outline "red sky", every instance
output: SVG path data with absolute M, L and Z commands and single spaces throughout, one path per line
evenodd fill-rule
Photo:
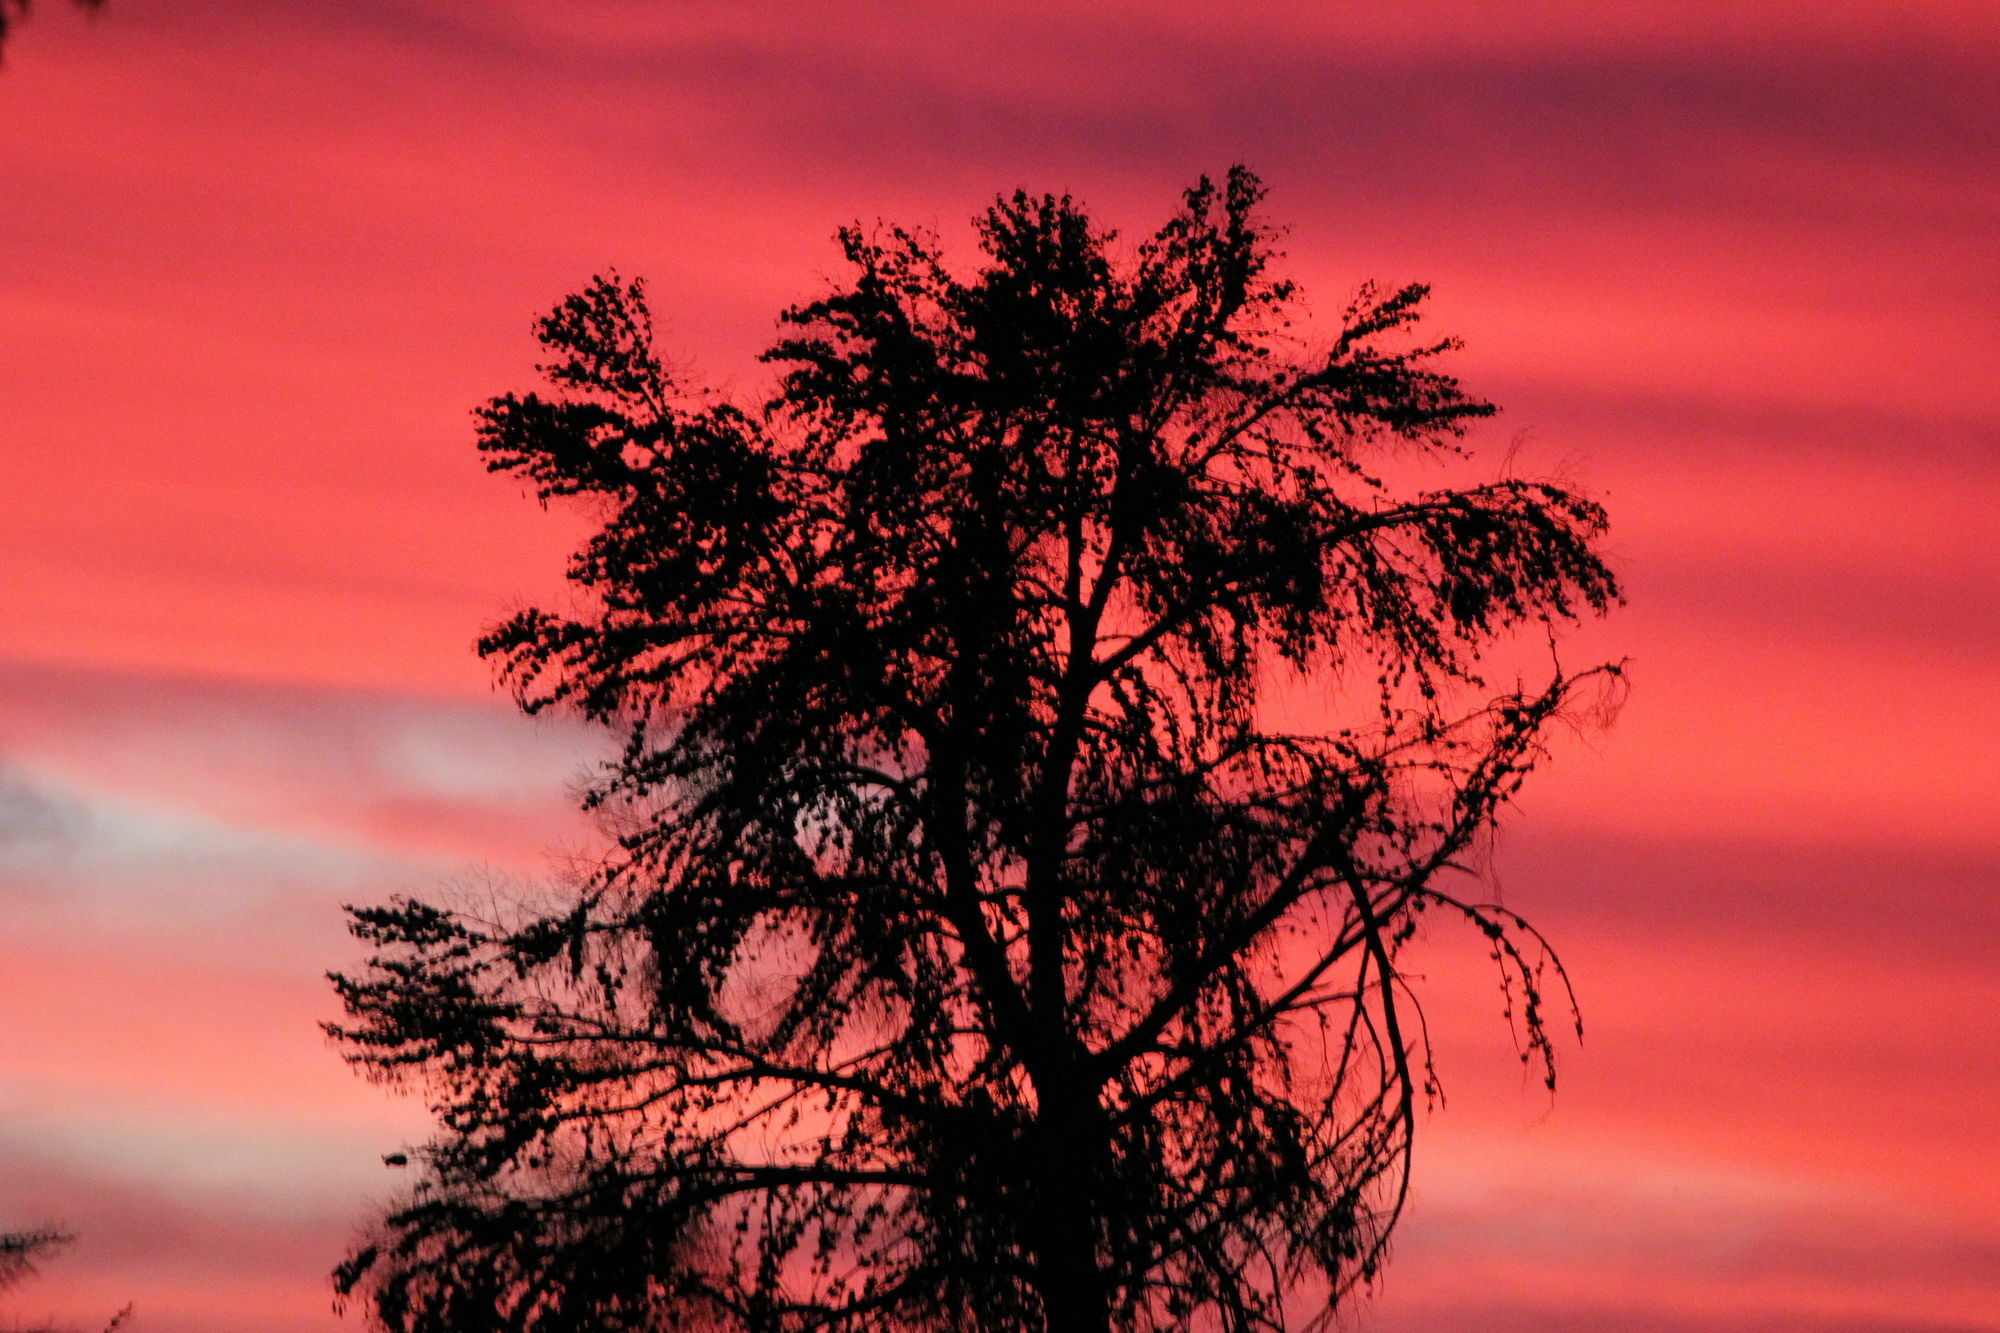
M 772 314 L 835 270 L 830 231 L 853 217 L 961 226 L 999 188 L 1070 189 L 1131 234 L 1157 223 L 1192 177 L 1243 160 L 1264 174 L 1307 294 L 1334 306 L 1364 278 L 1435 283 L 1434 325 L 1466 337 L 1462 375 L 1506 412 L 1481 443 L 1602 494 L 1632 605 L 1565 648 L 1568 661 L 1629 655 L 1635 685 L 1615 728 L 1566 743 L 1508 828 L 1493 874 L 1566 954 L 1589 1027 L 1554 1099 L 1521 1082 L 1479 950 L 1440 936 L 1429 973 L 1449 1104 L 1425 1126 L 1414 1214 L 1362 1327 L 1388 1333 L 1536 1330 L 2000 1330 L 2000 565 L 1991 536 L 1999 490 L 2000 9 L 1983 3 L 1315 4 L 657 4 L 631 0 L 116 0 L 96 22 L 42 0 L 0 71 L 0 1226 L 59 1219 L 84 1237 L 11 1307 L 87 1320 L 136 1299 L 143 1333 L 331 1331 L 326 1271 L 397 1180 L 377 1159 L 422 1132 L 421 1110 L 353 1079 L 315 1032 L 332 1007 L 321 972 L 351 961 L 338 904 L 533 876 L 587 835 L 564 801 L 591 739 L 513 716 L 468 648 L 483 621 L 550 591 L 577 527 L 479 470 L 467 409 L 530 378 L 529 319 L 606 264 L 648 277 L 674 347 L 751 396 Z

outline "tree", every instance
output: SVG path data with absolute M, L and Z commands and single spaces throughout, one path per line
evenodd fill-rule
M 1002 197 L 975 222 L 984 266 L 956 275 L 932 235 L 895 228 L 839 233 L 851 277 L 782 317 L 777 396 L 758 409 L 693 389 L 657 350 L 642 284 L 602 276 L 538 323 L 554 393 L 500 396 L 477 413 L 487 463 L 604 519 L 572 564 L 578 610 L 522 612 L 483 639 L 528 712 L 561 707 L 620 730 L 625 744 L 585 797 L 618 831 L 616 853 L 560 902 L 497 916 L 406 899 L 352 911 L 372 967 L 335 981 L 351 1020 L 332 1029 L 363 1071 L 427 1090 L 441 1121 L 413 1192 L 336 1275 L 387 1329 L 1280 1329 L 1294 1287 L 1331 1301 L 1376 1272 L 1401 1204 L 1429 1063 L 1398 956 L 1428 909 L 1447 908 L 1489 936 L 1531 1057 L 1553 1077 L 1540 939 L 1515 915 L 1448 890 L 1540 753 L 1546 730 L 1615 667 L 1495 693 L 1475 673 L 1481 651 L 1514 628 L 1604 611 L 1619 591 L 1596 550 L 1601 508 L 1553 484 L 1510 478 L 1453 490 L 1406 484 L 1491 410 L 1435 366 L 1454 342 L 1411 337 L 1425 287 L 1364 291 L 1310 354 L 1249 171 L 1189 189 L 1180 211 L 1126 256 L 1070 197 Z M 1307 723 L 1270 693 L 1287 676 L 1338 694 Z

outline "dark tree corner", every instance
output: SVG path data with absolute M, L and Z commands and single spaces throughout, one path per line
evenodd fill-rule
M 27 16 L 32 7 L 32 0 L 0 0 L 0 54 L 4 54 L 4 46 L 14 24 Z M 71 0 L 79 8 L 98 10 L 103 7 L 104 0 Z
M 51 1257 L 76 1238 L 58 1229 L 44 1227 L 20 1231 L 0 1232 L 0 1291 L 8 1290 L 36 1273 L 38 1262 Z M 114 1315 L 102 1333 L 114 1333 L 127 1326 L 135 1308 L 129 1304 Z M 35 1327 L 11 1324 L 12 1333 L 65 1333 L 50 1326 Z
M 957 274 L 923 232 L 845 230 L 848 279 L 784 317 L 776 398 L 748 408 L 679 381 L 656 349 L 641 284 L 602 277 L 540 322 L 552 394 L 498 397 L 478 414 L 487 461 L 604 517 L 571 568 L 582 613 L 524 612 L 484 639 L 527 709 L 571 708 L 627 738 L 587 798 L 619 833 L 617 850 L 559 912 L 492 921 L 410 900 L 354 910 L 373 967 L 335 981 L 352 1017 L 334 1033 L 365 1072 L 427 1093 L 442 1129 L 416 1156 L 417 1184 L 336 1280 L 389 1330 L 1280 1329 L 1375 1276 L 1404 1199 L 1417 1112 L 1432 1091 L 1425 1040 L 1398 957 L 1429 911 L 1463 919 L 1488 937 L 1529 1055 L 1554 1080 L 1546 984 L 1562 985 L 1541 939 L 1513 913 L 1454 894 L 1469 857 L 1540 756 L 1551 723 L 1611 689 L 1615 666 L 1498 690 L 1476 674 L 1482 653 L 1515 630 L 1604 611 L 1620 594 L 1596 548 L 1604 513 L 1565 488 L 1518 478 L 1447 490 L 1407 482 L 1492 410 L 1437 367 L 1453 342 L 1413 337 L 1424 287 L 1362 291 L 1334 336 L 1308 349 L 1248 171 L 1197 185 L 1156 236 L 1122 248 L 1067 197 L 1003 197 L 978 222 L 983 268 Z M 1280 716 L 1265 686 L 1289 673 L 1336 691 L 1310 732 Z

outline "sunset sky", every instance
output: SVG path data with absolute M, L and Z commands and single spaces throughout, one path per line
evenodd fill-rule
M 1448 1103 L 1423 1126 L 1413 1209 L 1380 1292 L 1351 1318 L 1375 1333 L 2000 1331 L 2000 79 L 2000 5 L 1964 3 L 1117 2 L 964 5 L 491 0 L 113 0 L 98 17 L 40 0 L 0 65 L 0 1230 L 54 1220 L 82 1237 L 34 1283 L 0 1296 L 0 1318 L 102 1320 L 135 1300 L 135 1333 L 322 1333 L 338 1329 L 326 1273 L 400 1180 L 379 1158 L 424 1135 L 423 1109 L 354 1078 L 315 1028 L 335 1013 L 323 972 L 355 962 L 339 905 L 449 887 L 504 892 L 592 844 L 568 797 L 597 742 L 570 724 L 519 719 L 470 649 L 483 623 L 552 592 L 581 525 L 480 469 L 468 409 L 532 378 L 531 318 L 608 264 L 647 279 L 670 346 L 708 377 L 759 399 L 773 314 L 836 271 L 832 229 L 854 218 L 928 223 L 951 239 L 998 189 L 1070 190 L 1130 236 L 1157 225 L 1192 179 L 1244 161 L 1263 175 L 1307 300 L 1337 307 L 1363 279 L 1434 283 L 1431 326 L 1467 340 L 1456 369 L 1504 411 L 1477 439 L 1484 457 L 1567 479 L 1604 499 L 1631 605 L 1566 641 L 1566 662 L 1630 658 L 1632 694 L 1615 726 L 1566 738 L 1507 825 L 1491 878 L 1564 952 L 1587 1022 L 1553 1097 L 1521 1076 L 1482 951 L 1441 931 L 1424 964 Z

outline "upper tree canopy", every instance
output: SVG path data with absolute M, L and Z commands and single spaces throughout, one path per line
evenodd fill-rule
M 1197 184 L 1157 235 L 1123 247 L 1068 197 L 1003 197 L 978 220 L 979 270 L 955 273 L 930 235 L 893 228 L 841 232 L 850 277 L 784 317 L 776 397 L 750 408 L 682 383 L 656 346 L 641 284 L 602 277 L 540 322 L 554 394 L 504 395 L 480 411 L 482 449 L 549 498 L 581 497 L 604 524 L 571 565 L 580 610 L 520 614 L 484 640 L 530 711 L 559 704 L 624 730 L 628 742 L 588 795 L 619 831 L 618 851 L 560 907 L 494 921 L 411 901 L 355 913 L 376 966 L 338 983 L 353 1019 L 339 1034 L 366 1069 L 425 1087 L 443 1120 L 414 1193 L 339 1276 L 389 1329 L 1270 1329 L 1373 1272 L 1400 1199 L 1426 1062 L 1396 958 L 1425 908 L 1443 904 L 1486 930 L 1534 1054 L 1544 1059 L 1540 943 L 1508 912 L 1451 897 L 1449 875 L 1516 789 L 1579 677 L 1492 694 L 1472 673 L 1483 648 L 1513 628 L 1602 610 L 1619 594 L 1596 550 L 1601 510 L 1555 485 L 1512 479 L 1456 490 L 1395 485 L 1491 411 L 1437 367 L 1450 342 L 1410 337 L 1425 289 L 1365 290 L 1320 345 L 1302 340 L 1250 173 Z M 1332 698 L 1311 727 L 1270 707 L 1266 684 L 1302 673 Z

